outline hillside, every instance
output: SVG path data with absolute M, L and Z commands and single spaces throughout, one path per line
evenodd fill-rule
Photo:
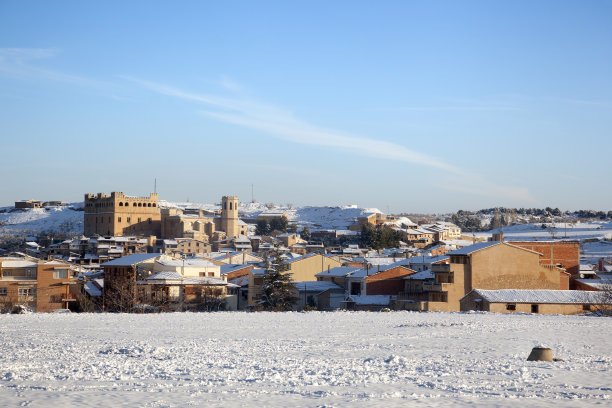
M 35 209 L 17 210 L 12 207 L 5 207 L 0 209 L 0 236 L 34 236 L 42 234 L 60 234 L 69 236 L 80 235 L 83 231 L 83 203 L 74 203 L 63 206 Z M 309 226 L 315 229 L 345 229 L 355 222 L 355 218 L 365 213 L 380 212 L 374 208 L 361 208 L 354 206 L 309 206 L 288 208 L 288 207 L 265 205 L 261 203 L 241 203 L 239 209 L 240 217 L 244 219 L 256 219 L 259 214 L 266 211 L 287 211 L 288 219 L 299 226 Z M 211 211 L 220 210 L 220 204 L 182 203 L 174 203 L 161 200 L 160 207 L 189 208 L 199 208 Z

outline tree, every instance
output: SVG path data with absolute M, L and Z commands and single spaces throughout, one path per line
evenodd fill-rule
M 256 234 L 261 236 L 270 234 L 270 226 L 267 222 L 266 220 L 258 220 L 256 226 Z
M 288 311 L 292 309 L 297 299 L 294 293 L 295 287 L 291 280 L 291 274 L 287 273 L 288 265 L 284 263 L 280 251 L 275 251 L 273 261 L 266 260 L 266 268 L 264 273 L 263 286 L 263 305 L 265 309 L 276 311 Z
M 273 231 L 280 231 L 284 233 L 286 233 L 288 228 L 288 219 L 284 216 L 279 217 L 281 218 L 273 218 L 270 222 L 270 229 Z
M 301 232 L 300 234 L 301 238 L 307 241 L 308 241 L 311 239 L 311 235 L 309 226 L 305 226 Z

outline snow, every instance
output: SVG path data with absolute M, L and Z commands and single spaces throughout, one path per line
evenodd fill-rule
M 0 370 L 0 399 L 3 406 L 138 406 L 161 407 L 198 406 L 259 406 L 274 407 L 297 406 L 489 406 L 514 407 L 518 405 L 560 407 L 607 405 L 612 394 L 611 381 L 612 352 L 608 346 L 612 320 L 600 317 L 566 316 L 396 312 L 390 313 L 347 312 L 313 313 L 191 313 L 126 315 L 122 314 L 48 314 L 0 315 L 0 355 L 4 356 Z M 537 362 L 525 361 L 533 346 L 540 344 L 551 346 L 559 362 Z
M 82 207 L 83 203 L 73 203 L 65 206 L 43 208 L 39 208 L 0 213 L 0 234 L 21 235 L 38 235 L 42 230 L 50 233 L 59 232 L 63 232 L 69 235 L 78 235 L 83 233 L 83 212 L 74 210 Z M 3 210 L 11 211 L 8 207 Z
M 542 223 L 528 224 L 522 224 L 504 227 L 503 232 L 505 241 L 535 240 L 542 241 L 564 239 L 578 240 L 593 239 L 599 239 L 608 237 L 612 238 L 612 222 L 578 222 L 574 224 L 570 223 L 544 223 L 546 228 L 542 228 Z M 493 232 L 499 232 L 499 230 L 495 230 L 485 233 L 476 233 L 475 236 L 489 238 Z
M 601 303 L 602 299 L 601 294 L 597 292 L 576 290 L 538 290 L 516 289 L 488 290 L 477 289 L 472 290 L 481 297 L 491 302 L 498 303 L 537 303 L 560 304 L 578 304 Z

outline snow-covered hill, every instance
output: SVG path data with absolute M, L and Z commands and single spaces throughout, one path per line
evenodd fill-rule
M 54 234 L 62 233 L 70 236 L 82 234 L 83 230 L 83 203 L 73 203 L 63 206 L 22 210 L 16 210 L 12 207 L 7 207 L 0 209 L 0 221 L 0 235 L 16 235 L 20 236 L 25 235 Z
M 36 209 L 16 210 L 12 207 L 7 207 L 0 209 L 0 227 L 0 235 L 38 235 L 42 233 L 54 234 L 63 233 L 70 235 L 78 235 L 83 233 L 83 203 L 74 203 L 64 206 Z M 261 203 L 241 203 L 239 209 L 240 217 L 246 219 L 255 219 L 260 213 L 270 211 L 286 211 L 288 219 L 299 226 L 309 226 L 313 229 L 346 229 L 350 225 L 354 223 L 356 218 L 363 214 L 380 211 L 374 208 L 362 208 L 354 206 L 309 206 L 288 208 L 288 207 L 265 205 Z M 180 203 L 160 201 L 160 207 L 189 208 L 200 208 L 205 210 L 214 211 L 220 210 L 220 204 Z

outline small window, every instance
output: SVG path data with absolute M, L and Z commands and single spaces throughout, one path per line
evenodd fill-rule
M 25 273 L 25 276 L 28 277 L 36 277 L 36 273 L 35 270 L 31 269 L 27 269 Z
M 139 223 L 141 223 L 141 218 L 139 217 L 137 221 Z
M 118 217 L 118 222 L 121 223 L 121 217 Z
M 133 203 L 133 207 L 136 207 L 137 205 L 137 203 Z
M 532 304 L 531 307 L 531 313 L 538 313 L 539 311 L 539 305 L 535 304 Z
M 142 203 L 138 203 L 138 207 L 142 207 Z
M 149 204 L 146 206 L 151 207 L 152 206 L 151 203 L 147 203 Z
M 156 203 L 153 203 L 152 206 L 155 207 L 156 207 Z
M 591 309 L 591 305 L 589 304 L 583 304 L 582 307 L 583 310 L 586 311 L 590 311 Z
M 68 277 L 68 269 L 55 269 L 53 275 L 54 279 L 67 279 Z
M 6 287 L 0 287 L 0 296 L 7 296 L 8 292 Z
M 127 223 L 130 223 L 131 222 L 131 218 L 129 217 L 127 217 Z
M 21 296 L 33 296 L 35 293 L 35 288 L 31 287 L 22 287 L 18 288 L 18 295 Z
M 151 224 L 152 222 L 152 218 L 148 218 L 148 223 Z
M 123 206 L 123 203 L 121 202 L 119 202 L 119 206 Z
M 516 309 L 516 305 L 514 304 L 507 304 L 506 306 L 506 310 L 511 311 L 515 311 Z

